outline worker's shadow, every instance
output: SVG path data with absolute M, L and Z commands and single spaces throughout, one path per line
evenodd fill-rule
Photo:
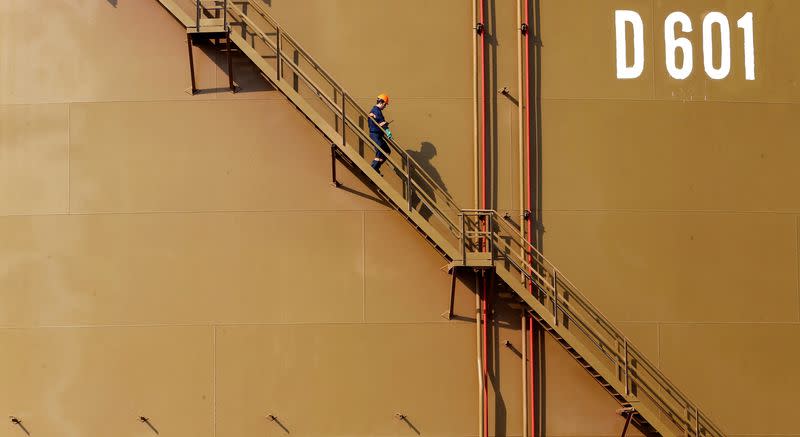
M 426 173 L 428 177 L 415 176 L 414 180 L 424 194 L 416 193 L 412 199 L 412 208 L 417 209 L 421 215 L 428 221 L 433 214 L 432 209 L 426 204 L 431 203 L 436 203 L 437 198 L 436 194 L 437 190 L 433 184 L 434 184 L 445 193 L 449 194 L 447 188 L 438 171 L 430 161 L 437 155 L 437 149 L 433 144 L 427 141 L 423 141 L 419 151 L 409 149 L 405 151 L 415 162 Z M 425 201 L 422 201 L 423 197 Z

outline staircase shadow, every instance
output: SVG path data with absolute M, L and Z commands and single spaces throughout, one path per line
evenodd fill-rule
M 231 52 L 234 75 L 234 83 L 236 87 L 236 94 L 243 94 L 261 92 L 276 91 L 275 87 L 267 80 L 257 66 L 231 42 Z M 194 47 L 199 48 L 202 53 L 211 60 L 215 65 L 225 76 L 229 75 L 226 48 L 224 39 L 211 38 L 196 41 Z M 199 89 L 197 94 L 211 94 L 219 92 L 230 92 L 229 86 L 225 85 L 212 88 Z M 227 85 L 227 77 L 224 77 L 225 82 Z
M 433 183 L 445 193 L 449 195 L 448 189 L 436 167 L 430 162 L 437 156 L 437 149 L 435 145 L 427 140 L 420 143 L 420 150 L 407 149 L 406 151 L 410 157 L 414 160 L 431 179 Z M 412 200 L 412 206 L 415 210 L 419 206 L 419 212 L 427 222 L 429 221 L 434 212 L 416 195 Z M 435 203 L 437 199 L 436 196 L 436 189 L 424 179 L 420 178 L 416 178 L 415 180 L 426 195 Z
M 368 194 L 349 187 L 345 185 L 340 185 L 338 188 L 352 194 L 368 200 L 372 201 L 381 205 L 388 208 L 392 207 L 384 200 L 376 196 L 372 196 Z M 362 180 L 362 182 L 367 183 L 367 181 Z M 359 173 L 353 172 L 354 175 Z M 361 177 L 358 178 L 361 179 Z
M 338 188 L 352 194 L 376 203 L 387 208 L 392 209 L 391 204 L 381 196 L 375 188 L 375 185 L 371 179 L 355 165 L 347 159 L 340 156 L 337 159 L 337 165 L 340 164 L 348 170 L 352 175 L 356 177 L 358 181 L 362 183 L 366 190 L 362 191 L 343 184 L 339 185 Z

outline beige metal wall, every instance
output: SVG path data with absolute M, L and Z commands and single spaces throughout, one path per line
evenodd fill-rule
M 290 435 L 475 435 L 476 378 L 472 294 L 468 284 L 458 283 L 455 322 L 444 321 L 439 314 L 446 308 L 449 277 L 439 269 L 445 262 L 351 173 L 340 170 L 341 190 L 329 186 L 329 146 L 296 110 L 263 82 L 245 59 L 234 59 L 241 93 L 229 95 L 223 57 L 207 47 L 195 49 L 200 95 L 189 97 L 185 36 L 179 25 L 153 0 L 92 0 L 48 2 L 47 8 L 22 0 L 8 0 L 0 19 L 0 252 L 0 414 L 18 417 L 31 436 L 146 436 L 155 433 L 137 418 L 144 415 L 161 436 L 253 436 Z M 469 77 L 440 78 L 447 59 L 434 63 L 442 49 L 430 46 L 423 53 L 432 63 L 413 80 L 399 80 L 413 46 L 397 38 L 391 70 L 398 130 L 410 145 L 429 140 L 442 152 L 433 161 L 455 194 L 469 197 L 470 175 L 464 171 L 469 135 Z M 616 406 L 566 353 L 547 341 L 547 427 L 550 435 L 616 435 L 623 424 L 612 412 Z M 494 348 L 492 386 L 498 390 L 491 424 L 494 435 L 520 434 L 520 361 L 511 349 Z M 449 34 L 461 24 L 427 17 L 378 36 L 392 40 L 416 27 L 442 34 L 442 44 L 461 46 L 460 58 L 468 59 L 466 35 Z M 498 306 L 494 345 L 508 339 L 519 348 L 517 312 Z M 332 39 L 349 35 L 363 42 L 364 16 L 356 15 L 349 30 L 330 24 L 324 32 Z M 25 431 L 3 418 L 0 434 L 25 436 Z M 321 19 L 334 12 L 319 2 L 304 9 Z M 357 90 L 366 97 L 374 93 L 378 80 Z M 309 40 L 310 48 L 323 57 L 331 53 Z M 447 130 L 422 136 L 443 120 Z M 408 18 L 424 3 L 403 6 Z M 353 45 L 339 55 L 357 60 Z M 404 114 L 431 118 L 427 126 Z M 394 413 L 406 414 L 409 424 L 395 420 Z M 451 136 L 452 128 L 463 132 L 463 141 Z M 266 420 L 267 414 L 277 415 L 280 425 Z M 351 12 L 367 10 L 353 1 Z
M 415 435 L 413 428 L 393 419 L 401 411 L 423 435 L 475 435 L 474 326 L 466 320 L 442 321 L 449 278 L 438 269 L 444 262 L 354 176 L 340 171 L 345 191 L 328 186 L 328 145 L 280 95 L 270 90 L 244 58 L 234 61 L 242 93 L 229 95 L 223 57 L 212 50 L 195 49 L 200 95 L 189 97 L 185 38 L 178 24 L 153 0 L 50 1 L 47 8 L 21 0 L 8 0 L 0 17 L 0 315 L 0 414 L 20 416 L 32 435 L 149 435 L 137 418 L 144 414 L 163 435 L 281 435 L 283 430 L 263 417 L 274 413 L 292 435 Z M 797 35 L 790 19 L 799 10 L 793 1 L 542 0 L 542 181 L 546 253 L 683 388 L 733 435 L 800 435 L 792 414 L 800 383 L 794 371 L 800 321 L 798 235 L 800 225 L 792 123 L 796 116 L 797 62 L 785 44 Z M 471 202 L 470 3 L 453 0 L 381 2 L 376 9 L 356 0 L 267 0 L 277 18 L 364 104 L 380 90 L 394 97 L 389 113 L 398 139 L 415 152 L 432 143 L 437 154 L 425 157 L 462 205 Z M 733 23 L 747 9 L 756 13 L 757 82 L 704 80 L 699 33 L 694 32 L 695 73 L 684 85 L 668 79 L 663 64 L 663 19 L 672 10 L 686 11 L 698 31 L 703 14 L 714 7 L 727 13 Z M 622 421 L 612 414 L 615 405 L 567 355 L 547 341 L 546 435 L 594 436 L 619 434 Z M 516 209 L 515 103 L 493 94 L 496 208 Z M 647 63 L 643 79 L 620 82 L 614 76 L 613 10 L 637 9 L 645 19 Z M 514 1 L 498 0 L 493 3 L 490 89 L 516 88 Z M 492 352 L 499 366 L 492 384 L 500 388 L 493 429 L 499 436 L 520 434 L 519 357 L 501 346 Z M 499 307 L 496 344 L 520 342 L 516 313 Z M 459 284 L 456 313 L 472 319 L 472 291 Z M 3 433 L 22 433 L 6 421 Z

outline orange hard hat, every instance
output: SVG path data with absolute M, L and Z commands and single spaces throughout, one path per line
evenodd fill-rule
M 383 93 L 381 95 L 380 93 L 377 97 L 378 100 L 382 100 L 384 102 L 388 105 L 390 100 L 388 95 Z

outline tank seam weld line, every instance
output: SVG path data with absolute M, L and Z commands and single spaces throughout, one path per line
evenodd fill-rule
M 104 215 L 159 215 L 182 214 L 202 214 L 247 213 L 257 214 L 266 213 L 328 213 L 332 214 L 339 213 L 355 213 L 357 212 L 372 213 L 392 211 L 388 209 L 364 210 L 359 209 L 355 210 L 299 210 L 287 209 L 285 210 L 206 210 L 184 211 L 126 211 L 116 212 L 110 211 L 80 212 L 62 213 L 64 212 L 52 213 L 30 214 L 0 214 L 0 218 L 7 217 L 39 217 L 62 216 L 81 216 Z
M 657 334 L 657 344 L 656 342 L 657 349 L 657 365 L 659 369 L 660 369 L 662 365 L 661 358 L 661 324 L 656 324 Z
M 212 322 L 207 323 L 145 324 L 108 324 L 86 325 L 44 325 L 22 326 L 0 326 L 0 330 L 56 329 L 66 329 L 70 328 L 79 329 L 106 328 L 149 328 L 192 327 L 196 328 L 213 326 L 218 327 L 245 327 L 250 326 L 254 327 L 263 326 L 345 326 L 350 325 L 357 326 L 364 325 L 387 326 L 432 325 L 450 326 L 454 324 L 452 321 L 448 321 L 416 321 L 372 322 L 351 321 L 335 322 L 243 322 L 214 323 Z M 470 325 L 473 321 L 464 321 L 465 326 Z M 800 325 L 800 323 L 793 323 L 796 325 Z
M 366 211 L 362 211 L 362 266 L 361 264 L 362 274 L 362 322 L 366 323 L 366 260 Z
M 800 321 L 800 216 L 796 216 L 796 262 L 797 286 L 798 308 L 798 321 Z
M 71 210 L 71 103 L 68 103 L 67 106 L 67 200 L 66 211 L 68 215 Z
M 266 209 L 240 210 L 236 209 L 226 210 L 170 210 L 158 211 L 154 210 L 138 211 L 87 211 L 75 212 L 21 213 L 0 214 L 0 218 L 7 217 L 38 217 L 61 216 L 119 215 L 198 214 L 243 213 L 351 213 L 355 212 L 372 213 L 381 213 L 393 210 L 388 209 L 341 209 L 337 210 L 313 209 Z M 578 209 L 543 209 L 542 212 L 555 213 L 616 213 L 649 214 L 653 213 L 662 214 L 680 214 L 684 213 L 701 214 L 765 214 L 798 216 L 800 211 L 766 211 L 752 210 L 748 211 L 724 210 L 641 210 L 607 209 L 586 210 Z
M 216 325 L 211 325 L 212 333 L 212 373 L 211 377 L 212 385 L 212 392 L 211 396 L 212 408 L 212 435 L 215 437 L 216 435 L 216 417 L 217 419 L 216 410 L 216 357 Z

